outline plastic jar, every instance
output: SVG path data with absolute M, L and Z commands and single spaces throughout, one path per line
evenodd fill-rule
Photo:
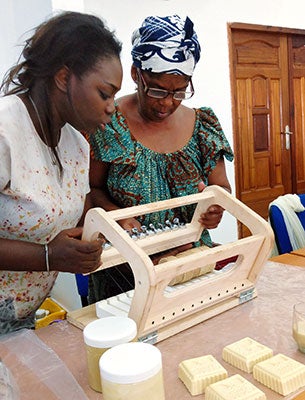
M 102 392 L 101 382 L 99 368 L 99 360 L 102 354 L 111 347 L 125 343 L 136 339 L 137 333 L 137 327 L 135 321 L 126 317 L 105 317 L 91 322 L 84 328 L 83 333 L 87 356 L 88 374 L 89 386 L 96 391 Z
M 161 353 L 157 348 L 150 344 L 139 342 L 118 345 L 110 349 L 101 356 L 99 363 L 101 377 L 103 389 L 103 400 L 165 400 L 163 379 L 162 362 Z

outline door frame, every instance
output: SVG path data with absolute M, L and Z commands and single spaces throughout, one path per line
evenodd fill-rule
M 238 117 L 236 107 L 236 95 L 235 91 L 236 81 L 233 52 L 233 48 L 232 31 L 240 30 L 247 31 L 258 31 L 268 33 L 295 35 L 301 35 L 305 37 L 305 30 L 301 29 L 286 28 L 280 27 L 235 22 L 234 22 L 227 24 L 229 55 L 230 81 L 231 93 L 232 124 L 233 133 L 232 131 L 234 150 L 236 151 L 235 155 L 234 172 L 235 177 L 236 197 L 241 200 L 241 181 L 239 165 L 240 160 L 238 154 L 238 135 L 236 134 L 238 127 Z M 289 104 L 289 124 L 291 130 L 295 132 L 294 120 L 293 88 L 291 82 L 291 61 L 289 58 L 292 55 L 288 52 L 288 82 Z M 291 157 L 292 179 L 292 189 L 295 193 L 297 185 L 296 174 L 292 172 L 295 171 L 296 166 L 295 147 L 294 138 L 293 136 L 291 146 L 292 146 Z M 239 236 L 242 234 L 239 226 Z

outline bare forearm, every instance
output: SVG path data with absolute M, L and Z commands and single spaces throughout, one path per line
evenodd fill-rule
M 228 181 L 227 184 L 221 185 L 220 186 L 224 189 L 230 193 L 232 193 L 231 185 L 230 185 Z
M 231 186 L 227 177 L 224 159 L 222 158 L 218 160 L 218 161 L 215 168 L 214 169 L 210 174 L 208 178 L 208 185 L 216 185 L 220 186 L 226 190 L 230 193 L 231 193 Z
M 0 239 L 0 269 L 16 271 L 46 271 L 48 265 L 50 271 L 56 271 L 76 273 L 88 273 L 93 271 L 99 267 L 101 263 L 100 257 L 102 252 L 101 240 L 84 241 L 80 239 L 82 232 L 82 228 L 70 228 L 62 231 L 48 243 L 48 250 L 46 254 L 45 245 L 22 241 L 4 239 Z
M 92 188 L 91 191 L 91 199 L 94 207 L 100 207 L 108 211 L 120 208 L 112 201 L 107 191 L 97 188 Z
M 0 239 L 0 269 L 6 270 L 19 271 L 29 270 L 30 271 L 46 271 L 45 256 L 45 250 L 43 245 L 24 241 L 11 240 L 7 239 Z
M 91 197 L 93 201 L 95 207 L 102 207 L 104 210 L 109 211 L 118 209 L 121 207 L 119 207 L 111 201 L 110 196 L 108 196 L 106 192 L 100 189 L 94 188 L 92 188 L 91 193 Z M 141 225 L 140 224 L 136 219 L 137 218 L 125 218 L 127 219 L 122 219 L 118 221 L 117 222 L 126 230 L 130 230 L 133 228 L 141 229 Z

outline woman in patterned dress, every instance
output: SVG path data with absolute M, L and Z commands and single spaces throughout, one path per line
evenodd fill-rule
M 165 17 L 147 17 L 141 27 L 134 32 L 132 39 L 132 50 L 133 64 L 131 68 L 131 75 L 137 86 L 137 92 L 116 100 L 114 116 L 103 132 L 99 130 L 88 138 L 91 148 L 90 182 L 95 206 L 100 206 L 107 210 L 148 203 L 196 193 L 208 185 L 218 185 L 230 191 L 230 186 L 226 173 L 224 157 L 231 161 L 233 157 L 233 153 L 216 116 L 211 108 L 205 107 L 194 109 L 185 106 L 182 101 L 191 98 L 194 93 L 191 76 L 200 57 L 200 46 L 190 18 L 182 19 L 176 15 Z M 133 276 L 126 265 L 96 272 L 90 276 L 90 301 L 93 302 L 133 288 Z M 178 217 L 181 222 L 190 222 L 194 207 L 188 206 L 173 210 L 169 210 L 120 221 L 121 225 L 128 231 L 135 227 L 140 231 L 142 225 L 148 226 L 152 223 L 157 226 Z M 201 215 L 201 222 L 209 229 L 216 228 L 221 219 L 223 210 L 218 206 L 211 206 L 207 212 Z M 204 230 L 200 243 L 212 247 L 212 242 L 207 230 Z
M 88 242 L 80 240 L 82 229 L 76 226 L 82 215 L 89 188 L 89 145 L 79 131 L 85 129 L 89 132 L 109 122 L 114 109 L 114 96 L 121 86 L 122 72 L 120 57 L 121 45 L 100 19 L 86 14 L 68 12 L 56 16 L 41 24 L 27 42 L 22 53 L 22 61 L 10 70 L 2 85 L 4 96 L 0 98 L 0 334 L 24 328 L 33 328 L 35 313 L 52 288 L 58 272 L 86 273 L 94 270 L 100 265 L 101 244 L 99 240 Z

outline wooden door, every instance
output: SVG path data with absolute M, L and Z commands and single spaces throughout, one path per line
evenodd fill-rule
M 288 42 L 290 64 L 291 102 L 291 115 L 293 119 L 292 126 L 292 139 L 291 143 L 292 147 L 292 167 L 295 183 L 292 190 L 296 193 L 305 193 L 305 32 L 303 35 L 295 34 L 289 35 Z
M 294 34 L 290 30 L 241 24 L 230 24 L 229 28 L 233 115 L 233 130 L 235 158 L 236 196 L 251 208 L 266 219 L 268 218 L 268 209 L 270 202 L 279 196 L 288 193 L 301 192 L 305 190 L 305 161 L 304 157 L 305 113 L 305 51 L 303 47 L 305 40 L 305 31 L 298 31 Z M 247 236 L 247 230 L 239 226 L 239 237 Z

